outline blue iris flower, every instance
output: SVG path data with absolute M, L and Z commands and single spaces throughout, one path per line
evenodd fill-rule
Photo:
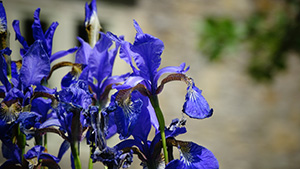
M 134 21 L 134 26 L 137 32 L 134 43 L 132 44 L 124 40 L 123 37 L 118 37 L 109 32 L 108 35 L 121 46 L 120 51 L 120 57 L 130 65 L 133 71 L 130 77 L 126 79 L 125 84 L 113 87 L 119 90 L 128 91 L 126 92 L 122 92 L 124 101 L 116 105 L 121 108 L 116 110 L 122 110 L 122 113 L 116 113 L 115 116 L 119 114 L 124 114 L 123 121 L 128 121 L 124 127 L 124 125 L 117 131 L 124 131 L 125 129 L 131 132 L 125 134 L 121 132 L 121 137 L 126 135 L 127 138 L 132 132 L 131 128 L 134 128 L 138 114 L 139 114 L 138 109 L 128 109 L 129 105 L 137 105 L 138 99 L 146 96 L 148 97 L 155 96 L 161 92 L 165 84 L 171 81 L 176 80 L 184 81 L 188 86 L 186 97 L 186 101 L 183 107 L 183 112 L 192 118 L 203 119 L 211 116 L 213 111 L 209 106 L 206 100 L 202 95 L 201 90 L 196 87 L 192 79 L 183 74 L 190 68 L 186 67 L 184 62 L 179 67 L 173 66 L 165 67 L 159 70 L 158 69 L 161 63 L 161 57 L 164 47 L 163 41 L 151 35 L 144 33 L 136 21 Z M 146 104 L 148 109 L 143 111 L 149 112 L 152 125 L 157 129 L 159 125 L 153 108 L 150 105 L 149 99 L 145 98 L 142 104 Z M 166 73 L 171 73 L 170 75 L 163 79 L 160 85 L 158 85 L 159 78 Z M 130 94 L 134 91 L 138 91 L 144 96 L 135 97 Z M 125 104 L 119 104 L 121 103 L 127 103 Z M 121 117 L 117 117 L 117 119 Z
M 53 22 L 45 33 L 43 31 L 42 26 L 40 22 L 39 16 L 40 12 L 40 8 L 38 8 L 34 13 L 34 22 L 32 26 L 33 36 L 33 37 L 35 41 L 39 40 L 41 43 L 42 47 L 45 51 L 48 57 L 50 62 L 54 62 L 53 61 L 66 55 L 75 52 L 77 49 L 77 47 L 69 49 L 70 50 L 55 52 L 57 53 L 52 54 L 52 45 L 54 33 L 58 25 L 58 22 Z M 17 40 L 21 43 L 23 47 L 20 51 L 21 56 L 24 56 L 25 54 L 29 49 L 30 48 L 24 37 L 21 34 L 18 20 L 14 20 L 12 24 L 16 34 L 16 40 Z

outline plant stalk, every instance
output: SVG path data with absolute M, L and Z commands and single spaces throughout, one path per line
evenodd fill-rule
M 149 95 L 150 101 L 155 111 L 157 119 L 158 119 L 159 125 L 159 129 L 161 134 L 161 138 L 163 149 L 165 164 L 167 165 L 169 161 L 168 160 L 168 154 L 166 141 L 165 132 L 165 122 L 163 114 L 160 108 L 157 95 L 151 95 L 150 97 Z

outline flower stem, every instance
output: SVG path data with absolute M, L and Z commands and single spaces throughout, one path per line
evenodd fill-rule
M 92 153 L 93 146 L 92 148 L 92 146 L 90 146 L 90 154 L 89 158 L 88 169 L 93 169 L 93 161 L 91 157 Z
M 157 119 L 158 119 L 159 125 L 159 131 L 160 129 L 162 143 L 164 156 L 165 162 L 166 165 L 168 162 L 168 154 L 166 142 L 165 131 L 165 122 L 163 114 L 160 108 L 157 95 L 152 95 L 148 98 L 150 98 L 150 101 L 155 111 Z
M 22 155 L 21 153 L 22 160 L 22 162 L 24 157 L 25 151 L 26 142 L 26 138 L 25 134 L 22 133 L 20 129 L 20 126 L 18 126 L 17 133 L 17 141 L 18 145 L 21 150 Z
M 78 142 L 73 142 L 75 143 L 71 143 L 71 152 L 74 159 L 74 163 L 75 169 L 81 169 L 81 164 L 79 156 L 79 152 L 78 147 L 79 149 Z

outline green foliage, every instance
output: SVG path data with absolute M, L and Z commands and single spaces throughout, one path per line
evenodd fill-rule
M 213 61 L 222 58 L 227 49 L 234 47 L 236 47 L 241 44 L 247 44 L 251 53 L 251 57 L 249 61 L 248 70 L 249 74 L 256 80 L 261 81 L 271 81 L 277 72 L 285 69 L 288 53 L 292 51 L 296 53 L 300 56 L 300 6 L 298 1 L 292 1 L 286 0 L 280 9 L 272 11 L 261 11 L 257 10 L 257 12 L 253 13 L 249 18 L 242 22 L 238 22 L 231 18 L 209 17 L 203 21 L 203 28 L 200 32 L 200 36 L 199 47 L 208 58 Z

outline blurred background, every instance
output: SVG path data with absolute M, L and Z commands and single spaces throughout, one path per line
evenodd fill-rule
M 97 0 L 100 21 L 105 31 L 110 31 L 118 35 L 125 35 L 126 40 L 133 42 L 135 34 L 132 20 L 136 19 L 145 33 L 151 34 L 162 40 L 165 45 L 161 67 L 170 66 L 177 66 L 184 62 L 191 66 L 187 74 L 193 78 L 214 111 L 214 115 L 210 118 L 202 120 L 188 119 L 187 124 L 187 133 L 176 139 L 195 142 L 211 150 L 217 158 L 222 169 L 251 169 L 255 168 L 268 169 L 298 169 L 300 165 L 300 66 L 300 6 L 298 0 L 171 0 Z M 84 10 L 85 0 L 4 0 L 10 32 L 10 42 L 14 59 L 18 61 L 20 46 L 15 37 L 11 24 L 14 19 L 20 20 L 21 32 L 28 41 L 32 41 L 31 28 L 34 10 L 41 7 L 41 20 L 45 30 L 53 21 L 58 21 L 59 25 L 54 36 L 54 43 L 53 52 L 68 49 L 79 45 L 76 36 L 84 37 Z M 174 82 L 166 85 L 165 89 L 159 97 L 162 109 L 165 114 L 166 124 L 170 123 L 173 118 L 181 118 L 186 86 L 181 82 Z M 55 155 L 62 139 L 50 134 L 49 151 Z M 117 58 L 114 74 L 118 74 L 130 71 L 129 67 L 121 60 Z M 50 85 L 59 88 L 59 81 L 64 74 L 60 70 L 51 78 Z M 88 148 L 82 142 L 81 154 L 83 169 L 87 165 Z M 70 168 L 69 155 L 67 152 L 60 164 L 62 168 Z M 119 140 L 116 136 L 109 142 L 112 146 Z M 139 168 L 139 161 L 136 160 L 131 168 Z M 73 60 L 75 56 L 68 56 L 60 60 Z M 94 168 L 104 168 L 100 165 L 96 164 Z M 0 156 L 1 163 L 5 160 Z M 67 67 L 62 71 L 68 71 Z

